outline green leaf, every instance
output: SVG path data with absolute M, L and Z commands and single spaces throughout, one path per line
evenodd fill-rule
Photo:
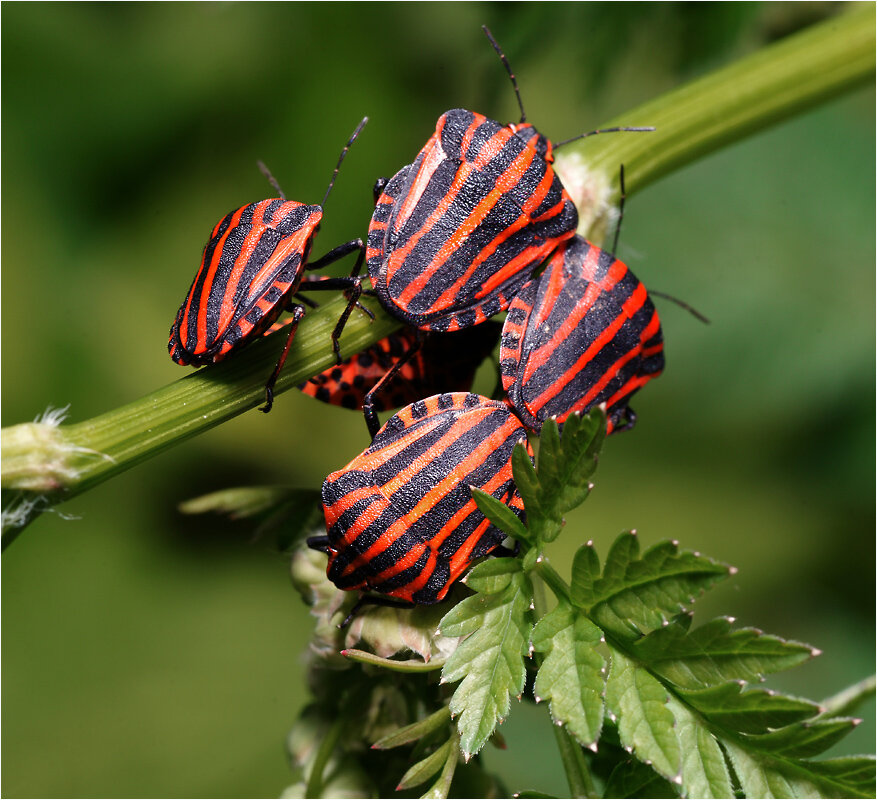
M 806 762 L 808 767 L 815 773 L 823 784 L 839 790 L 839 795 L 846 793 L 851 795 L 874 798 L 875 794 L 875 760 L 873 756 L 848 756 L 822 760 L 818 762 Z
M 631 759 L 618 763 L 610 774 L 603 792 L 603 797 L 608 798 L 677 798 L 679 794 L 672 784 L 656 773 L 653 769 L 638 761 Z
M 592 487 L 589 480 L 596 467 L 596 459 L 605 434 L 605 417 L 600 409 L 593 409 L 587 416 L 571 415 L 564 424 L 562 437 L 559 432 L 558 423 L 553 418 L 546 421 L 541 431 L 538 470 L 539 480 L 542 488 L 535 517 L 527 510 L 530 527 L 538 540 L 549 542 L 557 538 L 562 528 L 563 514 L 583 503 Z
M 610 648 L 611 664 L 606 692 L 606 704 L 617 724 L 621 744 L 639 759 L 673 782 L 678 784 L 682 762 L 680 746 L 675 734 L 673 714 L 667 705 L 669 695 L 666 689 L 651 675 L 617 650 Z
M 477 593 L 461 601 L 445 614 L 439 624 L 438 634 L 447 637 L 454 637 L 465 636 L 475 632 L 482 626 L 485 617 L 504 607 L 507 602 L 506 593 L 509 587 L 505 591 L 495 594 L 485 594 Z
M 757 750 L 783 756 L 797 758 L 808 758 L 818 755 L 831 747 L 843 738 L 859 724 L 858 720 L 847 718 L 836 718 L 823 720 L 807 721 L 790 725 L 768 733 L 746 737 L 747 743 Z
M 522 564 L 517 558 L 494 558 L 483 562 L 470 569 L 463 582 L 472 589 L 482 594 L 495 594 L 503 591 L 511 582 L 512 576 L 522 571 Z
M 638 541 L 633 531 L 619 536 L 611 547 L 601 578 L 594 583 L 590 595 L 591 604 L 589 615 L 603 630 L 624 639 L 631 640 L 661 627 L 694 601 L 694 596 L 729 574 L 729 568 L 701 555 L 688 551 L 678 552 L 678 543 L 668 541 L 654 545 L 640 559 Z
M 185 514 L 199 514 L 213 512 L 226 515 L 233 520 L 261 517 L 263 521 L 253 534 L 256 538 L 284 524 L 278 535 L 278 548 L 285 550 L 305 533 L 316 523 L 320 510 L 320 491 L 279 486 L 255 486 L 230 488 L 187 500 L 179 504 L 178 509 Z
M 372 749 L 384 750 L 394 748 L 417 740 L 439 729 L 450 720 L 449 708 L 444 706 L 424 719 L 401 728 L 381 738 L 372 745 Z
M 561 468 L 560 462 L 562 458 L 559 427 L 554 417 L 546 420 L 541 430 L 539 438 L 539 449 L 537 465 L 537 470 L 543 489 L 543 494 L 551 499 L 548 505 L 553 505 L 562 480 L 560 476 Z
M 584 609 L 589 608 L 595 603 L 594 586 L 600 576 L 600 562 L 592 542 L 580 547 L 574 556 L 571 579 L 571 601 L 576 607 Z
M 696 798 L 724 798 L 733 797 L 733 790 L 730 777 L 723 754 L 715 737 L 699 718 L 693 714 L 681 703 L 671 696 L 668 705 L 675 721 L 675 730 L 682 754 L 681 784 L 684 789 L 686 796 Z
M 708 689 L 696 690 L 679 690 L 682 698 L 712 721 L 724 727 L 744 733 L 759 734 L 813 717 L 818 713 L 819 707 L 810 701 L 785 695 L 771 690 L 755 689 L 744 690 L 744 682 L 732 682 Z
M 382 657 L 370 652 L 354 648 L 348 648 L 341 651 L 341 655 L 349 660 L 380 667 L 403 673 L 419 673 L 435 671 L 441 668 L 444 662 L 439 658 L 434 658 L 427 662 L 420 659 L 399 660 Z
M 602 640 L 602 632 L 583 615 L 578 613 L 565 603 L 561 603 L 538 622 L 533 631 L 531 639 L 534 650 L 547 654 L 537 674 L 534 690 L 538 702 L 543 699 L 550 700 L 550 713 L 555 722 L 564 724 L 583 746 L 591 745 L 598 740 L 603 720 L 603 701 L 602 694 L 605 681 L 605 660 L 595 648 Z
M 726 741 L 724 745 L 746 797 L 754 798 L 873 797 L 875 765 L 872 757 L 848 757 L 814 762 L 779 759 L 748 752 L 734 742 Z
M 441 773 L 435 782 L 426 793 L 421 796 L 423 798 L 429 798 L 433 800 L 442 800 L 448 797 L 450 792 L 451 786 L 458 762 L 459 743 L 456 734 L 448 742 L 448 748 L 445 755 L 445 761 Z
M 445 616 L 440 624 L 443 634 L 452 636 L 470 633 L 461 643 L 445 664 L 442 675 L 442 682 L 462 681 L 455 691 L 450 704 L 451 716 L 457 716 L 461 750 L 466 759 L 480 750 L 509 711 L 511 695 L 521 696 L 525 681 L 524 658 L 528 652 L 531 625 L 528 618 L 533 596 L 532 586 L 526 574 L 519 572 L 512 575 L 510 583 L 502 593 L 494 595 L 476 595 L 460 603 Z
M 823 700 L 820 705 L 824 710 L 819 718 L 829 718 L 839 716 L 846 716 L 854 713 L 861 704 L 874 697 L 877 679 L 872 675 L 832 696 Z
M 478 508 L 495 526 L 514 539 L 524 542 L 530 542 L 531 538 L 526 526 L 510 507 L 502 501 L 474 486 L 471 486 L 472 496 Z
M 523 498 L 529 514 L 529 505 L 538 505 L 542 490 L 540 480 L 536 472 L 532 459 L 525 446 L 517 443 L 513 450 L 512 456 L 513 476 L 515 484 Z
M 788 669 L 812 657 L 814 650 L 808 645 L 771 636 L 751 627 L 731 632 L 732 619 L 717 618 L 689 632 L 690 617 L 677 618 L 672 623 L 651 633 L 633 645 L 633 651 L 637 658 L 647 663 L 650 668 L 682 688 L 696 689 L 736 680 L 754 682 L 762 680 L 764 675 Z
M 415 764 L 406 771 L 396 788 L 398 792 L 423 784 L 439 771 L 445 765 L 454 742 L 452 740 L 448 740 L 431 754 Z

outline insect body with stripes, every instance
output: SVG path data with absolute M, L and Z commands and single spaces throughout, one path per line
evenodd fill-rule
M 305 280 L 304 271 L 319 269 L 357 250 L 360 256 L 350 276 L 358 276 L 364 256 L 364 246 L 361 239 L 352 240 L 335 248 L 319 259 L 309 263 L 310 252 L 321 223 L 323 208 L 347 151 L 367 121 L 365 117 L 354 132 L 341 154 L 321 205 L 308 205 L 286 199 L 275 180 L 268 174 L 269 179 L 281 196 L 243 206 L 223 217 L 213 230 L 202 255 L 201 265 L 171 328 L 168 349 L 173 360 L 182 365 L 200 366 L 221 361 L 231 352 L 266 334 L 284 310 L 293 312 L 286 345 L 266 385 L 266 411 L 270 410 L 273 400 L 273 387 L 286 359 L 298 323 L 305 313 L 305 308 L 292 300 L 300 290 L 344 289 L 349 301 L 332 335 L 333 348 L 340 363 L 338 338 L 361 292 L 360 277 Z
M 522 114 L 519 123 L 504 125 L 475 112 L 457 108 L 440 116 L 434 133 L 412 164 L 403 167 L 387 182 L 375 186 L 380 195 L 369 228 L 366 256 L 368 268 L 377 296 L 390 313 L 422 330 L 449 331 L 476 325 L 508 307 L 514 295 L 558 244 L 573 236 L 578 222 L 577 209 L 552 168 L 554 146 L 527 121 L 516 80 L 501 50 L 486 28 L 484 30 L 509 73 Z M 615 128 L 610 130 L 648 130 L 652 128 Z
M 341 470 L 328 476 L 321 489 L 328 534 L 308 541 L 311 546 L 329 553 L 328 576 L 340 589 L 373 591 L 405 601 L 423 604 L 439 602 L 472 561 L 489 553 L 501 543 L 506 535 L 492 525 L 476 507 L 469 486 L 475 486 L 503 501 L 520 517 L 524 507 L 512 479 L 511 454 L 517 442 L 526 442 L 526 430 L 505 404 L 469 393 L 448 393 L 421 400 L 400 411 L 383 426 L 368 449 Z
M 367 397 L 374 412 L 398 408 L 434 394 L 470 391 L 478 365 L 490 355 L 500 337 L 501 325 L 492 321 L 486 324 L 446 334 L 429 333 L 419 334 L 414 328 L 406 327 L 386 337 L 364 351 L 310 379 L 299 387 L 303 392 L 324 402 L 352 409 L 362 409 Z M 394 379 L 388 383 L 384 380 L 392 371 Z M 421 347 L 418 338 L 421 334 L 424 339 Z
M 605 403 L 608 433 L 633 427 L 635 416 L 627 404 L 632 395 L 663 370 L 663 339 L 658 315 L 642 283 L 614 256 L 577 236 L 556 252 L 541 275 L 524 286 L 512 304 L 503 328 L 500 356 L 503 385 L 509 396 L 505 404 L 470 394 L 444 394 L 410 405 L 391 418 L 375 437 L 371 447 L 323 483 L 323 502 L 328 534 L 310 541 L 311 545 L 329 553 L 328 577 L 341 589 L 372 590 L 397 599 L 419 603 L 438 602 L 472 561 L 501 544 L 504 534 L 492 527 L 474 504 L 469 487 L 475 485 L 502 499 L 521 517 L 520 498 L 511 480 L 511 449 L 529 430 L 538 431 L 550 415 L 562 423 L 569 415 Z
M 513 408 L 526 426 L 538 432 L 546 419 L 553 416 L 561 423 L 570 413 L 583 412 L 599 404 L 606 403 L 608 432 L 632 427 L 637 416 L 627 407 L 631 395 L 662 372 L 664 364 L 662 331 L 658 314 L 645 288 L 628 267 L 611 254 L 577 236 L 556 251 L 539 277 L 527 283 L 513 301 L 503 327 L 499 362 L 504 387 Z

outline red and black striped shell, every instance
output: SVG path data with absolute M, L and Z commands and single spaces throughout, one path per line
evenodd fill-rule
M 423 330 L 448 331 L 472 326 L 507 308 L 515 294 L 557 245 L 574 234 L 578 219 L 574 204 L 551 167 L 551 143 L 528 124 L 504 125 L 471 111 L 453 109 L 440 116 L 434 134 L 411 165 L 402 168 L 385 186 L 370 223 L 366 256 L 370 277 L 380 301 L 392 314 Z
M 477 369 L 493 350 L 500 336 L 501 324 L 494 322 L 446 334 L 427 333 L 422 347 L 391 382 L 373 395 L 373 407 L 377 412 L 404 406 L 431 395 L 449 392 L 469 392 Z M 415 345 L 417 333 L 409 326 L 391 334 L 364 351 L 321 373 L 300 386 L 303 392 L 324 402 L 352 409 L 361 409 L 365 396 L 380 380 Z
M 526 430 L 504 403 L 468 393 L 448 393 L 427 398 L 402 409 L 383 426 L 368 449 L 323 482 L 322 497 L 328 537 L 328 576 L 340 589 L 372 591 L 425 605 L 443 600 L 450 586 L 474 560 L 496 548 L 506 536 L 486 519 L 472 500 L 470 486 L 475 486 L 505 502 L 519 516 L 523 516 L 523 502 L 512 481 L 511 454 L 516 443 L 526 440 Z
M 173 360 L 182 365 L 202 365 L 220 361 L 234 348 L 259 336 L 274 323 L 299 285 L 314 236 L 322 217 L 322 207 L 274 198 L 246 205 L 228 214 L 216 225 L 204 250 L 199 270 L 170 330 L 169 351 Z
M 661 373 L 664 367 L 663 340 L 659 317 L 644 286 L 626 266 L 609 253 L 577 236 L 556 251 L 539 277 L 526 284 L 512 302 L 503 329 L 500 357 L 502 380 L 510 402 L 524 424 L 538 432 L 546 419 L 554 415 L 562 423 L 570 413 L 584 411 L 606 402 L 609 432 L 629 422 L 628 402 L 632 394 Z

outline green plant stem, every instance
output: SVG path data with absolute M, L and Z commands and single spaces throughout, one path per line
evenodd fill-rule
M 554 568 L 550 564 L 546 558 L 543 556 L 537 563 L 536 572 L 552 590 L 557 598 L 567 603 L 570 603 L 570 590 L 569 586 Z
M 589 769 L 580 745 L 564 726 L 553 726 L 560 756 L 570 789 L 571 797 L 583 797 L 587 798 L 598 797 L 593 784 Z M 569 589 L 566 583 L 543 556 L 537 563 L 535 571 L 552 590 L 558 598 L 569 602 Z M 535 611 L 538 618 L 542 618 L 547 611 L 543 586 L 538 582 L 534 585 L 535 599 Z M 539 669 L 543 660 L 541 654 L 534 653 L 533 657 Z
M 332 725 L 321 742 L 309 772 L 305 793 L 306 798 L 318 798 L 323 796 L 324 781 L 323 776 L 326 766 L 334 751 L 342 732 L 348 722 L 343 716 L 339 716 Z
M 874 5 L 867 5 L 817 25 L 606 123 L 656 125 L 656 133 L 596 137 L 568 147 L 569 154 L 579 150 L 587 159 L 587 167 L 617 192 L 618 164 L 625 164 L 628 196 L 705 154 L 872 79 L 874 68 Z M 80 423 L 53 427 L 28 423 L 2 430 L 3 494 L 18 493 L 27 501 L 40 498 L 4 530 L 3 547 L 42 509 L 71 498 L 134 465 L 262 403 L 265 382 L 283 345 L 284 333 L 257 342 L 219 365 L 205 368 L 122 407 Z M 277 395 L 332 365 L 329 335 L 345 301 L 340 297 L 309 313 L 301 324 L 286 367 L 276 386 Z M 369 346 L 401 326 L 371 299 L 365 302 L 375 313 L 374 323 L 354 312 L 342 341 L 342 354 L 348 356 Z
M 570 790 L 570 796 L 577 798 L 594 798 L 598 796 L 592 781 L 581 747 L 571 734 L 562 726 L 554 726 L 555 735 Z
M 873 80 L 875 64 L 875 6 L 868 3 L 805 30 L 606 122 L 602 127 L 621 125 L 654 125 L 655 133 L 599 136 L 570 145 L 569 150 L 580 153 L 591 171 L 603 174 L 613 187 L 617 198 L 619 165 L 624 163 L 626 192 L 629 196 L 700 157 L 834 97 L 854 87 Z

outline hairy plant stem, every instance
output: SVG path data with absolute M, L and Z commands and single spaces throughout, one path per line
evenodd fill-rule
M 565 180 L 573 156 L 581 157 L 590 181 L 602 186 L 604 196 L 618 198 L 618 165 L 625 164 L 627 193 L 631 196 L 664 175 L 712 151 L 872 79 L 874 67 L 874 5 L 867 5 L 819 24 L 607 122 L 603 127 L 619 124 L 652 124 L 658 129 L 654 133 L 598 136 L 566 147 L 557 165 Z M 160 452 L 263 403 L 264 383 L 283 345 L 283 333 L 262 339 L 221 364 L 205 368 L 124 406 L 83 422 L 61 426 L 15 425 L 2 431 L 2 449 L 4 504 L 13 497 L 26 501 L 17 514 L 4 516 L 4 548 L 39 511 L 70 498 Z M 329 336 L 345 301 L 338 298 L 309 313 L 301 325 L 285 369 L 277 383 L 276 395 L 333 365 Z M 361 314 L 353 314 L 342 341 L 342 354 L 348 356 L 378 341 L 401 325 L 370 299 L 365 302 L 376 314 L 373 324 Z M 606 226 L 580 203 L 581 229 L 600 239 Z

